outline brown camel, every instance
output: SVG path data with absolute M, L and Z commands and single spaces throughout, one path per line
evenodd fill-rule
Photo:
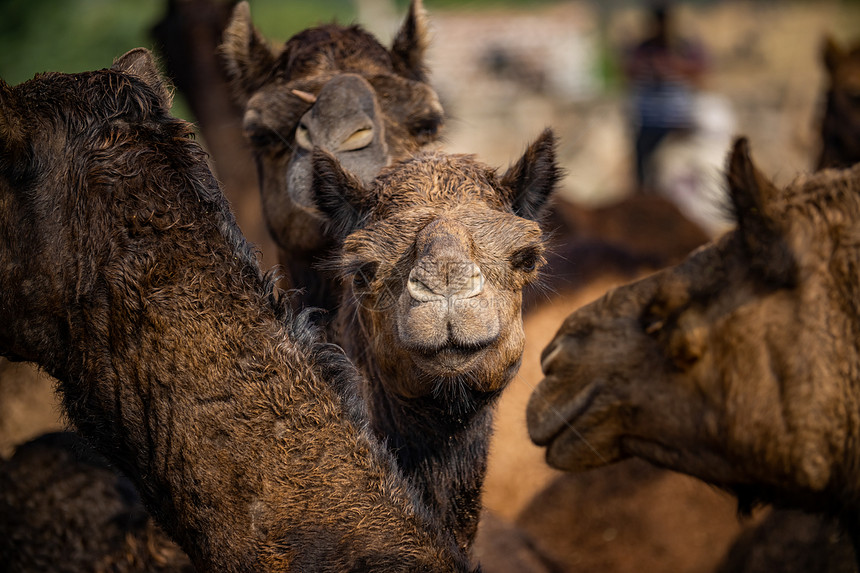
M 163 533 L 146 510 L 130 480 L 120 475 L 76 433 L 60 432 L 44 435 L 17 448 L 13 457 L 7 461 L 0 460 L 0 562 L 8 573 L 44 571 L 58 572 L 127 573 L 143 572 L 162 573 L 193 572 L 187 555 Z
M 712 570 L 748 522 L 738 519 L 736 498 L 689 476 L 666 470 L 659 470 L 636 458 L 582 473 L 564 473 L 549 467 L 544 460 L 543 450 L 530 441 L 526 425 L 526 406 L 530 395 L 541 380 L 540 352 L 551 340 L 563 317 L 629 280 L 607 275 L 576 292 L 554 297 L 523 317 L 526 341 L 522 368 L 500 398 L 494 417 L 495 423 L 482 499 L 484 506 L 530 539 L 539 552 L 561 564 L 561 571 L 601 571 L 616 573 L 636 573 L 640 571 L 695 573 Z M 499 559 L 486 559 L 497 543 L 482 524 L 475 542 L 475 550 L 486 573 L 518 569 L 493 569 Z
M 468 570 L 467 558 L 439 533 L 437 525 L 400 474 L 390 453 L 366 430 L 358 400 L 348 390 L 359 385 L 357 373 L 339 349 L 323 343 L 305 315 L 293 317 L 269 278 L 261 273 L 250 245 L 245 241 L 187 123 L 169 117 L 169 96 L 147 51 L 139 48 L 120 58 L 110 70 L 72 74 L 44 74 L 13 88 L 0 81 L 0 240 L 0 355 L 36 362 L 57 379 L 67 417 L 97 450 L 131 479 L 154 518 L 186 552 L 197 570 L 242 571 L 437 571 Z
M 492 421 L 492 406 L 520 366 L 524 341 L 521 317 L 522 288 L 536 278 L 544 247 L 543 233 L 537 221 L 558 180 L 553 136 L 547 129 L 503 176 L 469 156 L 423 153 L 385 170 L 369 188 L 339 166 L 332 156 L 319 150 L 314 157 L 314 189 L 316 203 L 332 222 L 335 233 L 345 238 L 338 266 L 346 284 L 336 323 L 337 340 L 365 375 L 361 392 L 369 412 L 371 428 L 390 446 L 404 472 L 464 549 L 472 544 L 480 511 L 480 498 Z
M 295 34 L 280 50 L 273 50 L 253 27 L 247 3 L 237 4 L 222 47 L 235 98 L 244 110 L 244 129 L 256 159 L 265 221 L 279 249 L 279 260 L 287 271 L 291 287 L 306 291 L 297 303 L 333 310 L 339 301 L 334 281 L 315 266 L 330 257 L 338 245 L 325 230 L 325 221 L 311 199 L 311 153 L 314 146 L 331 152 L 345 167 L 367 184 L 388 164 L 409 155 L 438 138 L 444 114 L 436 94 L 428 84 L 423 60 L 427 44 L 427 27 L 421 0 L 413 0 L 406 18 L 389 51 L 359 26 L 324 25 Z
M 860 213 L 860 168 L 843 171 L 826 171 L 802 179 L 780 192 L 753 167 L 746 140 L 737 141 L 729 162 L 729 185 L 739 228 L 670 269 L 608 293 L 603 298 L 568 317 L 541 359 L 546 377 L 530 400 L 527 416 L 531 438 L 547 448 L 547 461 L 558 468 L 572 470 L 604 465 L 634 455 L 737 492 L 744 507 L 761 500 L 832 514 L 840 518 L 856 543 L 860 478 L 857 474 L 858 382 L 857 318 L 857 254 L 852 243 Z
M 850 49 L 845 49 L 829 37 L 825 39 L 822 57 L 828 76 L 828 87 L 825 97 L 826 102 L 821 130 L 822 138 L 822 148 L 817 168 L 846 168 L 860 162 L 860 42 L 855 43 Z

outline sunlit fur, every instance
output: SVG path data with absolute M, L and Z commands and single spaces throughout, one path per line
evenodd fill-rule
M 360 401 L 350 390 L 359 384 L 358 375 L 339 348 L 323 343 L 305 315 L 293 317 L 244 239 L 187 123 L 168 117 L 168 100 L 149 53 L 139 48 L 122 57 L 111 70 L 68 75 L 46 74 L 13 88 L 0 84 L 0 354 L 36 362 L 58 379 L 66 415 L 83 436 L 134 482 L 148 509 L 200 571 L 340 571 L 467 570 L 465 557 L 443 538 L 388 453 L 366 429 Z
M 537 220 L 561 175 L 554 161 L 554 138 L 548 129 L 502 177 L 470 156 L 424 153 L 386 169 L 368 189 L 338 167 L 333 157 L 320 152 L 315 159 L 317 201 L 339 232 L 347 235 L 337 265 L 346 285 L 336 324 L 337 339 L 365 375 L 362 393 L 369 410 L 372 428 L 388 443 L 403 469 L 463 548 L 471 546 L 480 509 L 480 491 L 484 476 L 494 403 L 520 367 L 524 341 L 521 316 L 522 288 L 536 278 L 543 259 L 544 237 Z M 453 294 L 426 301 L 417 300 L 406 284 L 419 270 L 422 282 L 444 289 L 454 284 L 460 268 L 479 269 L 483 288 L 462 299 Z
M 409 155 L 439 138 L 444 115 L 437 96 L 427 82 L 424 61 L 428 32 L 421 1 L 414 0 L 390 51 L 359 26 L 324 25 L 297 33 L 280 49 L 272 49 L 251 23 L 247 3 L 237 4 L 222 47 L 235 98 L 244 110 L 244 127 L 257 163 L 265 222 L 279 248 L 279 260 L 287 271 L 290 286 L 304 291 L 296 303 L 333 310 L 339 299 L 334 278 L 319 271 L 319 263 L 329 258 L 338 245 L 325 231 L 325 223 L 310 196 L 310 151 L 296 145 L 296 129 L 304 116 L 316 131 L 312 143 L 331 152 L 349 169 L 369 184 L 380 168 Z M 341 151 L 333 147 L 336 141 L 364 124 L 373 126 L 374 142 L 364 149 Z M 291 91 L 296 89 L 319 98 L 313 104 Z

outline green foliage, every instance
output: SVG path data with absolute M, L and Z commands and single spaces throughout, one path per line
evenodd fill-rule
M 12 85 L 30 78 L 37 73 L 47 71 L 75 72 L 108 67 L 114 58 L 137 46 L 152 47 L 152 41 L 148 36 L 148 27 L 157 17 L 161 8 L 159 2 L 142 2 L 138 0 L 68 0 L 61 2 L 50 0 L 4 0 L 0 6 L 0 77 Z
M 60 71 L 69 73 L 108 67 L 114 58 L 135 47 L 155 48 L 149 29 L 166 13 L 167 0 L 0 0 L 0 78 L 13 85 L 31 78 L 37 73 L 45 71 Z M 330 21 L 351 22 L 355 17 L 355 9 L 351 0 L 250 0 L 254 23 L 266 36 L 275 40 L 285 40 L 298 31 L 311 25 Z
M 114 58 L 136 47 L 156 48 L 149 30 L 166 14 L 167 0 L 0 0 L 0 78 L 13 85 L 32 78 L 36 73 L 51 71 L 71 73 L 109 67 Z M 355 17 L 354 4 L 349 0 L 250 0 L 254 22 L 264 35 L 274 41 L 284 41 L 297 32 L 311 25 L 336 20 L 343 23 L 351 22 Z M 190 119 L 190 112 L 180 96 L 174 100 L 173 114 Z

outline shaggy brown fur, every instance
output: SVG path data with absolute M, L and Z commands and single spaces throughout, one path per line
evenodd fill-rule
M 837 44 L 833 39 L 828 37 L 825 41 L 822 57 L 828 76 L 829 83 L 826 95 L 826 102 L 821 131 L 822 135 L 822 149 L 817 168 L 848 168 L 860 161 L 860 41 L 847 50 Z
M 329 259 L 338 244 L 324 232 L 324 220 L 311 198 L 311 152 L 314 146 L 327 150 L 367 185 L 391 161 L 404 158 L 436 139 L 444 116 L 435 92 L 428 86 L 423 61 L 427 43 L 425 16 L 420 0 L 414 0 L 390 51 L 358 26 L 327 25 L 309 29 L 292 37 L 281 50 L 272 50 L 251 24 L 247 2 L 237 5 L 222 48 L 236 99 L 244 109 L 244 126 L 257 162 L 265 220 L 279 248 L 279 259 L 288 272 L 292 287 L 305 290 L 304 296 L 296 302 L 333 310 L 339 302 L 334 280 L 315 267 L 320 261 Z
M 397 470 L 393 459 L 364 428 L 359 405 L 347 390 L 359 384 L 356 373 L 339 349 L 321 343 L 305 319 L 292 319 L 238 229 L 199 146 L 190 140 L 191 126 L 168 116 L 169 98 L 147 51 L 140 49 L 123 56 L 110 70 L 77 74 L 46 74 L 11 89 L 0 81 L 0 273 L 0 352 L 7 357 L 37 362 L 58 379 L 68 417 L 95 448 L 131 478 L 151 513 L 200 570 L 397 571 L 447 571 L 468 569 L 465 557 L 439 535 Z
M 728 179 L 739 225 L 737 230 L 695 253 L 680 265 L 614 291 L 569 317 L 543 355 L 542 364 L 546 376 L 529 403 L 528 421 L 531 438 L 547 447 L 547 461 L 565 470 L 599 466 L 634 455 L 736 491 L 743 501 L 771 500 L 839 515 L 857 540 L 856 516 L 860 515 L 859 453 L 855 445 L 860 415 L 857 405 L 860 363 L 856 343 L 860 322 L 857 310 L 857 222 L 860 216 L 860 168 L 841 172 L 827 171 L 799 181 L 781 193 L 759 174 L 749 158 L 746 140 L 739 140 L 732 154 Z
M 127 478 L 118 475 L 105 459 L 92 450 L 78 435 L 66 432 L 45 435 L 19 447 L 9 461 L 0 461 L 0 562 L 8 573 L 23 573 L 36 571 L 114 573 L 151 572 L 192 572 L 193 568 L 186 554 L 161 531 L 146 511 L 134 487 Z
M 331 156 L 319 151 L 314 162 L 316 201 L 345 239 L 339 267 L 349 285 L 338 315 L 336 332 L 339 341 L 366 376 L 362 394 L 370 412 L 371 427 L 389 444 L 403 469 L 463 548 L 469 548 L 476 529 L 491 426 L 492 405 L 519 368 L 524 344 L 521 317 L 522 288 L 536 277 L 544 249 L 542 232 L 536 220 L 560 178 L 554 159 L 554 136 L 547 130 L 502 177 L 470 156 L 425 153 L 383 171 L 370 189 L 340 168 Z

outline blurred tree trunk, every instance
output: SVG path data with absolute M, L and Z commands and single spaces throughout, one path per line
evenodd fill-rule
M 242 131 L 241 112 L 231 99 L 221 60 L 216 51 L 231 13 L 233 2 L 225 0 L 168 0 L 166 15 L 153 27 L 152 34 L 162 53 L 167 72 L 176 87 L 185 97 L 195 118 L 203 143 L 210 154 L 212 166 L 232 206 L 239 225 L 245 235 L 262 253 L 261 265 L 266 269 L 277 263 L 277 251 L 262 219 L 259 189 L 255 163 Z

